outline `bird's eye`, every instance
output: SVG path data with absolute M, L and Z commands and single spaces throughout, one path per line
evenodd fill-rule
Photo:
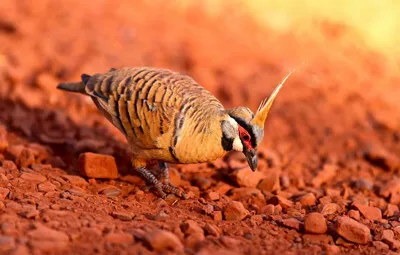
M 245 141 L 249 141 L 250 139 L 251 138 L 247 135 L 244 135 L 243 138 Z

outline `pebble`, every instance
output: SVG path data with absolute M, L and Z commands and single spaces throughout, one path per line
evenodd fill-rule
M 208 215 L 209 215 L 210 213 L 211 215 L 214 210 L 214 206 L 210 204 L 208 204 L 204 206 L 203 209 L 204 213 Z
M 245 168 L 236 170 L 231 173 L 230 173 L 229 177 L 241 187 L 249 187 L 253 188 L 257 187 L 258 183 L 265 177 L 263 173 L 259 171 L 257 171 L 253 172 L 248 166 Z M 279 178 L 278 181 L 279 183 Z
M 223 218 L 222 211 L 213 211 L 212 213 L 212 217 L 214 221 L 222 221 Z
M 16 161 L 16 164 L 20 167 L 29 167 L 31 164 L 35 163 L 35 159 L 34 155 L 31 150 L 27 149 L 24 148 L 20 153 Z
M 46 192 L 55 191 L 57 189 L 56 185 L 55 185 L 52 183 L 47 181 L 47 182 L 42 183 L 38 184 L 38 191 L 42 192 Z
M 384 213 L 384 216 L 387 217 L 391 217 L 395 215 L 395 213 L 399 212 L 399 207 L 397 205 L 389 204 L 388 204 L 386 209 Z
M 29 244 L 33 247 L 46 252 L 50 251 L 63 250 L 68 246 L 69 238 L 64 232 L 58 231 L 48 228 L 44 226 L 40 226 L 40 227 L 34 230 L 28 231 L 27 236 L 31 239 Z
M 312 213 L 307 214 L 304 221 L 304 228 L 306 232 L 316 234 L 323 234 L 327 232 L 327 226 L 326 221 L 324 217 L 321 213 L 316 212 L 312 212 Z
M 267 202 L 268 204 L 279 205 L 284 209 L 289 208 L 293 206 L 293 202 L 281 196 L 272 196 Z
M 358 221 L 359 219 L 360 221 L 360 212 L 356 210 L 349 210 L 348 215 L 350 217 Z
M 3 254 L 8 254 L 6 253 L 14 249 L 16 244 L 15 245 L 15 241 L 13 237 L 0 235 L 0 253 Z
M 373 246 L 380 251 L 387 251 L 389 250 L 389 246 L 381 241 L 373 241 Z
M 37 218 L 39 215 L 39 211 L 35 209 L 31 210 L 30 210 L 19 213 L 19 215 L 20 215 L 25 218 L 30 219 Z
M 316 205 L 316 198 L 314 194 L 312 193 L 308 193 L 304 195 L 298 200 L 303 206 L 312 206 Z
M 311 183 L 312 183 L 314 187 L 318 188 L 323 184 L 327 182 L 336 176 L 337 166 L 332 164 L 325 164 L 322 170 L 318 172 L 318 174 L 312 179 Z
M 117 196 L 121 194 L 123 192 L 120 189 L 116 188 L 109 187 L 104 189 L 99 193 L 101 194 L 112 197 L 115 196 Z
M 131 221 L 133 218 L 135 216 L 129 213 L 119 212 L 115 211 L 110 214 L 113 216 L 113 217 L 123 221 Z
M 261 190 L 265 191 L 270 192 L 276 191 L 281 189 L 280 184 L 280 170 L 279 168 L 277 169 L 271 169 L 271 172 L 268 172 L 268 176 L 267 174 L 259 183 L 257 187 Z
M 87 186 L 89 183 L 83 178 L 79 176 L 73 175 L 63 175 L 62 178 L 66 180 L 72 184 L 72 185 L 79 186 Z
M 380 209 L 375 207 L 372 207 L 364 205 L 359 202 L 355 202 L 351 205 L 355 208 L 361 212 L 361 213 L 366 219 L 371 220 L 378 220 L 382 219 L 382 213 Z
M 385 243 L 388 244 L 391 249 L 399 249 L 400 247 L 400 241 L 395 240 L 395 236 L 393 231 L 391 230 L 385 229 L 387 230 L 383 230 L 382 234 L 381 232 L 380 240 Z
M 181 185 L 181 181 L 182 182 L 180 173 L 174 168 L 169 168 L 170 183 L 175 186 L 178 187 Z
M 381 167 L 387 170 L 393 170 L 397 169 L 400 165 L 400 158 L 396 155 L 390 152 L 384 147 L 380 145 L 376 144 L 371 144 L 365 149 L 364 154 L 365 159 L 369 161 L 370 163 L 379 167 Z
M 269 215 L 274 214 L 275 210 L 275 206 L 273 204 L 269 204 L 264 206 L 260 209 L 260 213 L 263 214 Z
M 224 210 L 224 216 L 226 220 L 231 221 L 236 221 L 236 220 L 240 221 L 244 219 L 249 213 L 248 212 L 244 207 L 243 204 L 237 201 L 230 201 L 226 206 Z
M 197 234 L 199 233 L 204 235 L 204 231 L 203 230 L 195 221 L 191 220 L 187 220 L 181 224 L 180 227 L 183 233 L 184 233 L 187 235 Z
M 362 190 L 368 191 L 372 190 L 374 185 L 372 181 L 367 179 L 362 178 L 357 180 L 356 180 L 353 184 L 355 188 Z
M 211 182 L 208 178 L 200 177 L 195 177 L 193 181 L 193 185 L 196 186 L 201 190 L 206 190 L 211 187 L 212 183 Z
M 324 216 L 331 215 L 336 213 L 340 210 L 340 206 L 338 204 L 334 203 L 329 203 L 325 204 L 322 204 L 318 206 L 318 211 L 324 215 Z
M 159 252 L 164 252 L 170 250 L 177 252 L 182 252 L 184 248 L 183 244 L 182 243 L 177 236 L 172 233 L 168 231 L 162 230 L 157 230 L 145 236 L 145 240 L 147 243 L 154 251 Z
M 86 152 L 79 155 L 79 169 L 81 174 L 87 177 L 92 178 L 117 179 L 118 175 L 118 171 L 115 159 L 114 157 L 107 155 L 97 154 L 89 152 Z
M 217 237 L 221 237 L 219 236 L 223 233 L 222 232 L 216 225 L 207 223 L 206 224 L 204 227 L 204 230 L 207 235 L 211 235 Z
M 346 216 L 340 216 L 336 218 L 336 225 L 335 223 L 336 232 L 341 236 L 347 240 L 355 243 L 364 244 L 368 243 L 371 239 L 370 233 L 370 229 L 366 226 Z
M 104 239 L 106 243 L 109 243 L 123 245 L 128 245 L 132 243 L 133 243 L 133 238 L 132 234 L 121 232 L 119 233 L 109 233 L 105 235 Z
M 46 181 L 47 179 L 46 177 L 40 174 L 36 173 L 28 173 L 26 172 L 21 174 L 20 178 L 27 181 L 35 182 L 39 182 L 41 183 Z
M 207 193 L 207 199 L 211 200 L 212 201 L 216 201 L 220 199 L 220 197 L 219 193 L 215 192 L 211 192 Z
M 285 219 L 281 220 L 282 225 L 289 228 L 294 229 L 298 231 L 303 227 L 303 224 L 298 220 L 294 218 L 287 218 L 289 219 Z
M 4 200 L 8 195 L 10 191 L 8 188 L 0 187 L 0 200 Z

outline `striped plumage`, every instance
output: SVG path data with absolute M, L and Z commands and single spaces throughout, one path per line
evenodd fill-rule
M 248 159 L 251 167 L 255 169 L 257 161 L 255 150 L 263 135 L 263 124 L 271 104 L 283 82 L 277 88 L 268 101 L 263 103 L 255 116 L 248 108 L 242 107 L 225 110 L 222 104 L 208 91 L 199 85 L 190 77 L 170 70 L 146 67 L 138 68 L 125 67 L 120 69 L 110 69 L 107 73 L 90 76 L 83 73 L 81 82 L 69 83 L 61 83 L 58 88 L 65 90 L 89 95 L 103 115 L 126 136 L 132 152 L 132 162 L 134 167 L 146 181 L 153 185 L 160 196 L 165 197 L 165 192 L 184 196 L 183 192 L 169 184 L 168 171 L 166 163 L 196 163 L 212 161 L 222 156 L 231 150 L 242 151 Z M 161 182 L 146 168 L 146 164 L 157 159 L 161 168 Z

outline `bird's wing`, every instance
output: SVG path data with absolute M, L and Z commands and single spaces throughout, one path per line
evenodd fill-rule
M 197 102 L 200 98 L 203 104 L 220 102 L 192 79 L 190 77 L 163 69 L 149 68 L 123 68 L 116 70 L 111 70 L 104 74 L 96 74 L 89 79 L 86 85 L 86 91 L 91 97 L 101 112 L 122 132 L 127 136 L 130 141 L 135 143 L 139 148 L 148 149 L 170 146 L 176 144 L 178 138 L 177 134 L 183 124 L 185 112 L 195 105 L 199 104 Z M 163 136 L 168 140 L 167 144 L 158 144 L 159 138 Z

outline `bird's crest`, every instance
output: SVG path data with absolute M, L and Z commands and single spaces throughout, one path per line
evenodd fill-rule
M 264 128 L 264 124 L 270 109 L 277 95 L 285 82 L 288 78 L 296 69 L 294 69 L 288 73 L 277 86 L 269 97 L 264 99 L 260 104 L 251 122 L 255 125 L 259 126 L 262 130 Z

